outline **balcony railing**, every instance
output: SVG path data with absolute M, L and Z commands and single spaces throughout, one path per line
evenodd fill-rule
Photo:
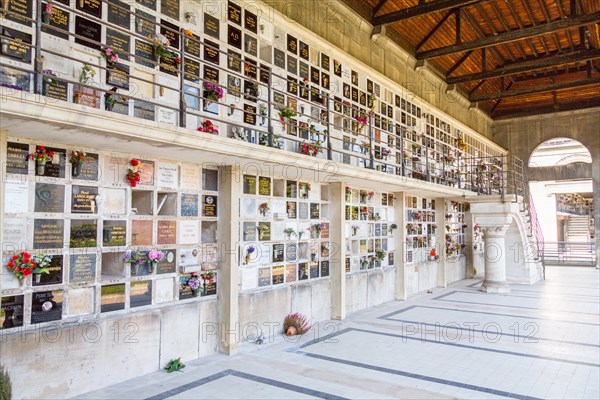
M 544 260 L 547 265 L 583 266 L 595 266 L 597 261 L 596 247 L 595 242 L 570 242 L 562 241 L 560 242 L 546 242 L 544 252 Z
M 3 56 L 0 65 L 33 77 L 33 84 L 9 85 L 4 90 L 21 90 L 66 101 L 142 118 L 159 110 L 171 115 L 175 125 L 185 127 L 196 117 L 198 123 L 186 127 L 195 130 L 208 121 L 218 126 L 227 126 L 229 138 L 344 164 L 360 167 L 456 188 L 471 190 L 480 194 L 506 194 L 518 187 L 523 174 L 517 176 L 507 156 L 473 158 L 465 152 L 460 138 L 454 139 L 456 143 L 440 142 L 373 110 L 377 99 L 369 98 L 365 107 L 353 105 L 330 94 L 308 80 L 301 81 L 276 73 L 264 63 L 236 55 L 218 48 L 213 43 L 191 33 L 147 18 L 121 3 L 105 2 L 135 20 L 135 30 L 99 18 L 61 3 L 53 3 L 54 9 L 103 25 L 135 42 L 136 54 L 119 50 L 121 66 L 99 55 L 108 47 L 99 41 L 59 28 L 50 22 L 43 1 L 36 0 L 37 11 L 34 19 L 19 15 L 20 19 L 34 25 L 33 43 L 27 43 L 5 34 L 0 35 L 3 44 L 30 50 L 33 64 L 29 69 L 10 62 Z M 98 50 L 98 63 L 84 63 L 65 51 L 59 51 L 42 39 L 42 32 L 58 32 L 73 42 Z M 44 56 L 55 56 L 82 66 L 79 79 L 60 76 L 44 68 Z M 131 74 L 127 63 L 163 72 L 171 81 L 155 81 L 142 74 Z M 92 70 L 127 83 L 124 90 L 117 84 L 105 84 L 89 78 Z M 237 96 L 235 104 L 215 97 L 204 85 L 215 85 L 223 91 Z M 209 61 L 201 55 L 201 49 L 227 61 L 227 67 Z M 170 45 L 158 46 L 155 40 L 158 31 L 170 39 Z M 135 91 L 136 87 L 150 87 L 155 96 L 145 96 L 143 90 Z M 199 76 L 202 65 L 205 73 Z M 379 128 L 373 127 L 376 120 Z

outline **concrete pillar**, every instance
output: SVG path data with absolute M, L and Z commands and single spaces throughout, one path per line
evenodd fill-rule
M 596 262 L 596 268 L 600 270 L 600 254 L 599 256 L 600 248 L 600 163 L 598 159 L 599 155 L 597 154 L 592 156 L 595 158 L 592 167 L 593 198 L 594 216 L 595 238 Z
M 445 254 L 445 203 L 444 199 L 435 199 L 436 204 L 434 209 L 436 222 L 436 252 L 438 256 L 437 267 L 437 286 L 443 288 L 447 287 L 448 280 L 447 275 L 447 266 Z
M 220 330 L 219 351 L 230 356 L 237 352 L 240 338 L 239 315 L 239 303 L 238 303 L 240 283 L 239 250 L 239 200 L 241 196 L 241 174 L 239 166 L 224 166 L 219 168 L 220 180 L 219 196 L 220 220 L 226 222 L 219 225 L 218 234 L 218 241 L 221 246 L 221 259 L 219 275 L 218 302 L 220 322 Z
M 394 221 L 398 226 L 398 228 L 394 234 L 395 270 L 395 300 L 407 300 L 407 285 L 405 264 L 406 244 L 406 225 L 405 206 L 405 195 L 401 192 L 393 193 L 394 197 Z
M 499 225 L 492 225 L 482 226 L 485 250 L 485 277 L 480 290 L 484 292 L 493 293 L 510 293 L 510 288 L 506 280 L 506 255 L 505 236 L 510 224 L 501 224 Z
M 345 319 L 346 313 L 346 274 L 345 269 L 346 249 L 345 226 L 345 184 L 341 182 L 329 184 L 330 194 L 330 235 L 331 241 L 338 251 L 337 257 L 333 257 L 330 261 L 331 295 L 331 319 L 341 320 Z

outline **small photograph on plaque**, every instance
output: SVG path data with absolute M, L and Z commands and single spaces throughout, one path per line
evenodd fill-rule
M 62 248 L 64 239 L 64 220 L 60 219 L 52 220 L 54 219 L 36 219 L 34 222 L 34 230 L 33 247 L 36 249 L 41 249 Z
M 5 163 L 6 173 L 9 174 L 28 174 L 28 165 L 29 145 L 27 144 L 21 143 L 7 142 L 7 151 Z
M 97 247 L 97 220 L 85 219 L 87 220 L 71 220 L 70 239 L 70 248 L 82 248 Z
M 69 283 L 91 282 L 95 280 L 96 274 L 97 257 L 95 253 L 91 253 L 89 254 L 74 254 L 70 255 L 69 276 Z
M 73 185 L 72 187 L 71 206 L 71 213 L 77 213 L 94 214 L 97 212 L 96 203 L 96 197 L 98 194 L 98 187 Z
M 142 281 L 132 281 L 130 284 L 130 307 L 134 308 L 135 307 L 147 306 L 152 304 L 152 280 L 144 280 Z
M 199 197 L 197 194 L 181 193 L 181 216 L 188 217 L 198 217 L 198 210 L 199 206 L 198 205 Z
M 101 287 L 101 313 L 116 311 L 125 309 L 125 284 L 116 284 L 114 285 L 105 285 Z
M 273 244 L 272 249 L 272 261 L 273 263 L 282 262 L 284 261 L 284 251 L 285 247 L 284 244 Z
M 256 193 L 256 188 L 257 180 L 256 176 L 248 175 L 244 175 L 243 178 L 243 192 L 244 194 L 248 194 L 255 195 Z
M 9 329 L 23 326 L 24 297 L 22 294 L 17 296 L 8 296 L 0 297 L 0 329 Z
M 63 213 L 64 211 L 65 185 L 58 185 L 42 183 L 36 183 L 35 190 L 35 201 L 34 212 L 52 213 Z
M 48 274 L 42 274 L 38 275 L 40 277 L 39 283 L 37 280 L 37 275 L 35 279 L 33 279 L 33 286 L 39 286 L 53 284 L 58 284 L 62 283 L 63 279 L 63 255 L 52 255 L 51 258 L 51 262 L 48 268 L 49 272 Z
M 217 217 L 217 202 L 218 198 L 217 196 L 209 195 L 204 195 L 203 198 L 203 216 L 208 217 Z
M 60 320 L 62 319 L 63 291 L 61 290 L 54 291 L 50 291 L 36 292 L 32 293 L 31 324 L 35 324 Z

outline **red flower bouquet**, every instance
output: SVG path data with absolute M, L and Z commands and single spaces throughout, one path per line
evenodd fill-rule
M 218 128 L 209 120 L 205 120 L 197 130 L 201 132 L 204 132 L 218 135 L 219 133 Z
M 127 178 L 129 181 L 131 187 L 136 187 L 138 183 L 139 183 L 141 179 L 141 175 L 139 171 L 139 161 L 136 159 L 132 159 L 130 162 L 130 166 L 127 174 Z

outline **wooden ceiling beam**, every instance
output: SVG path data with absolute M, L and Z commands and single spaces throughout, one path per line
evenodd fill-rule
M 373 17 L 372 24 L 375 26 L 389 24 L 412 18 L 419 17 L 446 10 L 468 6 L 479 3 L 486 0 L 438 0 L 426 3 L 422 2 L 415 6 L 400 10 L 380 16 Z
M 579 80 L 560 82 L 511 90 L 509 90 L 502 92 L 488 93 L 470 97 L 470 102 L 480 102 L 528 95 L 533 94 L 551 92 L 557 90 L 573 88 L 591 85 L 600 84 L 600 76 L 596 77 Z
M 572 102 L 563 105 L 559 104 L 551 106 L 533 107 L 529 108 L 523 107 L 515 111 L 497 111 L 491 115 L 494 120 L 520 117 L 534 115 L 544 114 L 556 112 L 582 109 L 594 107 L 600 107 L 600 98 L 596 98 L 594 99 Z
M 373 8 L 373 13 L 372 11 L 373 17 L 380 11 L 380 10 L 387 1 L 388 0 L 380 0 L 378 4 Z
M 474 18 L 470 11 L 467 8 L 463 13 L 464 18 L 479 37 L 486 37 L 483 30 L 474 19 Z M 491 48 L 490 50 L 495 56 L 500 63 L 504 63 L 504 59 L 500 53 L 496 48 Z
M 535 58 L 520 62 L 505 65 L 492 70 L 476 73 L 447 78 L 447 84 L 458 84 L 473 81 L 503 77 L 555 66 L 570 64 L 577 62 L 581 62 L 600 58 L 600 49 L 592 49 L 590 50 L 580 50 L 573 52 L 557 54 L 550 56 Z
M 416 53 L 416 58 L 421 60 L 438 57 L 465 51 L 473 50 L 485 47 L 492 47 L 500 44 L 507 43 L 531 37 L 543 35 L 547 33 L 574 27 L 593 24 L 600 21 L 600 10 L 593 13 L 582 15 L 567 19 L 561 19 L 546 23 L 534 26 L 530 26 L 524 29 L 506 32 L 493 36 L 487 36 L 477 40 L 443 47 Z
M 446 75 L 447 77 L 451 75 L 457 68 L 465 62 L 472 53 L 474 51 L 468 51 L 449 69 Z
M 417 51 L 433 36 L 448 19 L 448 18 L 454 14 L 454 10 L 449 10 L 446 14 L 436 25 L 415 47 L 415 51 Z
M 501 10 L 498 7 L 496 3 L 492 2 L 490 4 L 504 28 L 505 32 L 507 32 L 512 31 L 512 30 L 509 24 Z M 521 43 L 516 43 L 515 46 L 521 56 L 521 58 L 526 58 L 526 55 L 523 49 L 520 44 Z
M 500 32 L 498 32 L 490 18 L 485 11 L 481 5 L 482 4 L 477 4 L 476 9 L 486 22 L 487 25 L 494 35 L 496 35 Z M 511 52 L 507 47 L 506 45 L 502 45 L 503 48 L 509 56 L 514 63 L 515 59 Z M 504 58 L 499 59 L 500 63 L 500 64 L 504 64 Z

